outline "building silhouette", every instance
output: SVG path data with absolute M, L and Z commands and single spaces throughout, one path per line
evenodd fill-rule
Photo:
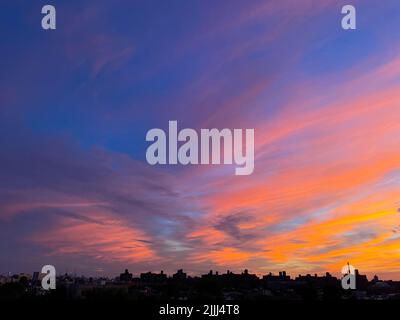
M 224 273 L 219 273 L 212 270 L 205 274 L 198 276 L 190 276 L 181 269 L 169 276 L 162 271 L 160 273 L 146 272 L 136 276 L 126 270 L 115 278 L 100 277 L 96 278 L 64 274 L 57 277 L 57 286 L 56 293 L 43 291 L 40 284 L 40 275 L 37 271 L 32 275 L 20 274 L 0 275 L 0 300 L 11 295 L 18 297 L 55 295 L 61 299 L 140 299 L 185 300 L 195 299 L 216 300 L 327 300 L 354 299 L 371 300 L 400 299 L 400 281 L 382 281 L 375 275 L 370 282 L 366 276 L 355 270 L 356 290 L 344 290 L 341 286 L 341 280 L 327 272 L 323 275 L 313 274 L 299 275 L 293 279 L 285 271 L 281 271 L 277 274 L 269 273 L 259 277 L 245 269 L 240 273 L 235 273 L 229 270 Z

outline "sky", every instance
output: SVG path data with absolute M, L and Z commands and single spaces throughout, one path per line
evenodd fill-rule
M 35 1 L 5 0 L 0 5 L 0 274 L 38 271 L 45 263 L 54 265 L 57 271 L 97 276 L 118 274 L 127 268 L 135 274 L 146 271 L 173 273 L 180 267 L 190 274 L 202 274 L 210 270 L 239 272 L 245 268 L 258 275 L 285 270 L 292 275 L 330 272 L 336 275 L 348 261 L 369 277 L 377 274 L 384 278 L 400 279 L 400 42 L 400 1 L 351 0 L 357 11 L 357 30 L 341 29 L 341 9 L 348 1 L 335 0 L 313 1 L 164 0 L 132 1 Z M 151 166 L 146 161 L 146 133 L 153 128 L 167 129 L 169 120 L 178 120 L 178 128 L 255 128 L 255 169 L 251 176 L 236 176 L 228 165 L 177 165 Z M 57 30 L 41 29 L 41 7 L 46 4 L 55 5 L 57 12 Z

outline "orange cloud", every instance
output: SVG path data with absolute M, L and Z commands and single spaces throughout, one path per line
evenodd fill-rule
M 398 214 L 396 205 L 400 192 L 396 185 L 400 160 L 400 114 L 398 110 L 400 99 L 400 88 L 395 76 L 400 74 L 400 64 L 398 58 L 365 73 L 359 77 L 340 85 L 336 88 L 338 97 L 329 97 L 332 101 L 320 103 L 326 99 L 320 96 L 310 105 L 300 103 L 283 108 L 271 121 L 261 121 L 256 129 L 257 156 L 255 175 L 239 180 L 231 175 L 214 179 L 203 186 L 204 190 L 223 190 L 223 192 L 206 193 L 205 199 L 209 209 L 203 223 L 191 233 L 202 239 L 205 247 L 197 257 L 202 260 L 208 258 L 219 264 L 236 264 L 236 258 L 246 260 L 253 256 L 255 247 L 259 255 L 274 265 L 290 266 L 291 270 L 300 272 L 326 269 L 335 272 L 349 260 L 362 270 L 366 272 L 395 270 L 400 260 L 400 237 L 391 229 L 398 224 Z M 238 232 L 253 235 L 240 247 L 230 247 L 235 240 L 231 234 L 215 229 L 216 222 L 235 212 L 245 212 L 246 219 L 235 224 Z M 371 88 L 370 92 L 357 93 L 363 88 Z M 217 243 L 220 249 L 213 250 Z M 251 250 L 246 250 L 246 245 L 251 246 Z
M 110 262 L 117 261 L 129 263 L 146 260 L 151 261 L 158 259 L 149 245 L 150 239 L 138 229 L 127 225 L 126 222 L 115 217 L 109 217 L 104 214 L 98 214 L 92 213 L 90 217 L 97 222 L 83 221 L 67 218 L 61 220 L 58 225 L 47 232 L 33 236 L 32 240 L 50 249 L 49 255 L 57 255 L 80 254 L 90 257 L 103 262 Z

